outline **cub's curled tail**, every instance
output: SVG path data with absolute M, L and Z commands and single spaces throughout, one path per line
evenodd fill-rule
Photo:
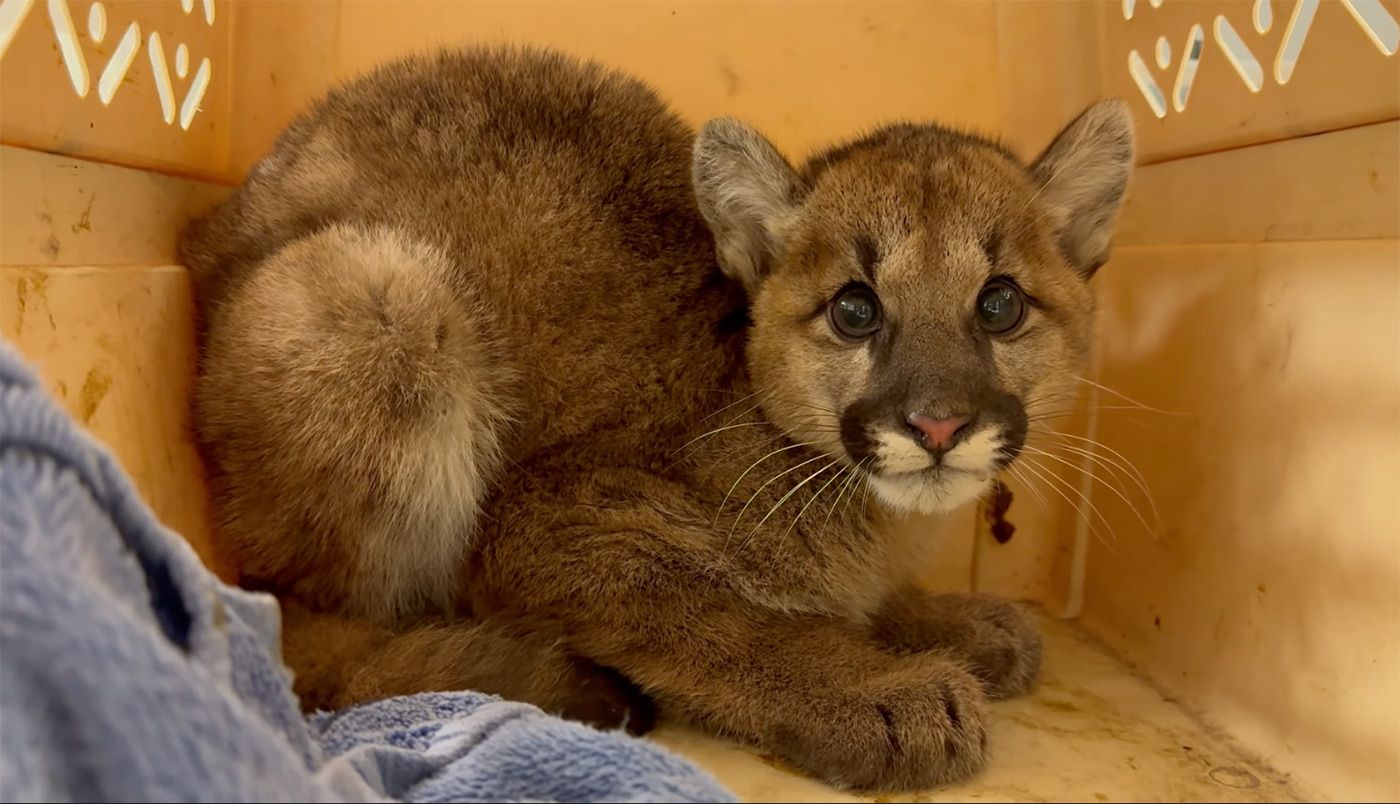
M 390 228 L 333 224 L 294 240 L 259 261 L 233 267 L 208 265 L 195 227 L 184 246 L 202 296 L 204 341 L 195 405 L 197 430 L 208 461 L 220 541 L 231 553 L 246 581 L 287 593 L 315 608 L 383 620 L 450 607 L 484 496 L 500 459 L 500 441 L 508 422 L 508 375 L 484 335 L 482 316 L 464 306 L 471 295 L 461 275 L 441 252 Z

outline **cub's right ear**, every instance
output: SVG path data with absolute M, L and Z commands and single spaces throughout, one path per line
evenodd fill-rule
M 726 274 L 742 283 L 749 293 L 754 292 L 781 253 L 783 229 L 796 208 L 800 191 L 800 182 L 794 169 L 769 141 L 752 128 L 736 120 L 722 118 L 709 121 L 701 130 L 694 146 L 692 170 L 694 188 L 699 206 L 715 238 L 718 262 Z

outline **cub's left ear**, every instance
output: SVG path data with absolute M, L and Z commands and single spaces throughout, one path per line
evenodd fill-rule
M 1134 139 L 1131 116 L 1126 104 L 1119 100 L 1105 100 L 1091 106 L 1061 132 L 1034 163 L 1030 171 L 1039 186 L 1039 198 L 1046 208 L 1064 254 L 1086 277 L 1091 276 L 1108 258 L 1117 217 L 1134 163 Z

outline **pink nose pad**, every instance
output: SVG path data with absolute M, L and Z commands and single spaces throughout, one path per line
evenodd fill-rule
M 968 417 L 952 417 L 940 419 L 936 419 L 920 414 L 909 414 L 907 420 L 910 425 L 922 434 L 923 446 L 931 450 L 945 450 L 951 447 L 959 433 L 969 422 Z

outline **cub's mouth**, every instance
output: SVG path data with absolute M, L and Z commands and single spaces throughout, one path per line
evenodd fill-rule
M 996 475 L 993 469 L 980 470 L 942 466 L 932 466 L 924 469 L 894 473 L 868 472 L 869 483 L 880 499 L 893 509 L 903 512 L 944 513 L 960 507 L 982 496 L 994 481 Z
M 868 476 L 871 486 L 885 503 L 896 510 L 929 513 L 946 512 L 971 502 L 983 494 L 1001 471 L 1007 467 L 1019 453 L 1024 439 L 1023 430 L 953 418 L 949 421 L 918 421 L 902 430 L 887 427 L 875 428 L 844 423 L 842 443 L 849 459 Z
M 923 476 L 928 479 L 936 481 L 942 479 L 962 475 L 969 475 L 986 476 L 990 473 L 971 469 L 945 466 L 940 465 L 929 467 L 916 473 Z
M 962 468 L 943 465 L 933 465 L 926 468 L 891 472 L 881 472 L 878 466 L 873 466 L 866 470 L 870 474 L 893 478 L 916 479 L 921 478 L 926 481 L 934 482 L 961 475 L 975 475 L 984 476 L 992 473 L 980 471 L 969 468 Z

